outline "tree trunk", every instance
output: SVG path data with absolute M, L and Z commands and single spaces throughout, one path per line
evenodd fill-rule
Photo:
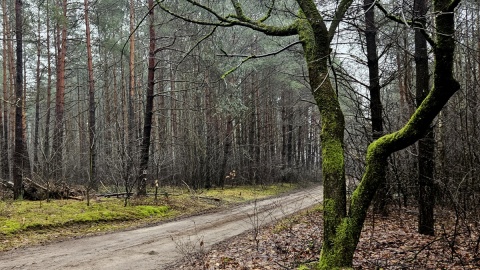
M 147 83 L 146 100 L 142 143 L 140 149 L 140 170 L 137 188 L 137 195 L 142 196 L 146 196 L 146 177 L 145 173 L 148 169 L 149 157 L 149 153 L 153 115 L 153 106 L 154 92 L 155 80 L 154 82 L 156 61 L 155 60 L 155 35 L 154 14 L 153 9 L 154 5 L 153 0 L 148 0 L 149 16 L 149 41 L 148 68 Z
M 96 122 L 95 113 L 96 109 L 95 98 L 95 94 L 94 79 L 91 46 L 90 28 L 89 19 L 89 7 L 88 0 L 84 0 L 85 12 L 86 41 L 87 49 L 87 63 L 88 77 L 89 99 L 89 120 L 88 122 L 89 140 L 89 187 L 95 190 L 97 189 L 96 168 Z
M 336 235 L 341 233 L 339 227 L 346 214 L 346 191 L 344 157 L 344 129 L 345 125 L 344 118 L 337 95 L 329 79 L 328 68 L 328 60 L 330 52 L 330 40 L 329 33 L 324 22 L 313 1 L 297 1 L 307 20 L 298 21 L 299 40 L 303 41 L 304 53 L 306 58 L 311 89 L 322 118 L 322 131 L 320 135 L 322 147 L 322 168 L 324 191 L 324 240 L 320 257 L 320 268 L 330 269 L 334 267 L 351 266 L 352 258 L 347 254 L 352 253 L 355 247 L 348 246 L 342 247 L 336 240 Z
M 127 129 L 126 138 L 127 136 L 126 145 L 126 165 L 125 186 L 127 194 L 131 193 L 131 188 L 132 183 L 130 181 L 132 177 L 133 163 L 133 155 L 134 151 L 133 148 L 135 141 L 135 127 L 134 122 L 135 114 L 133 104 L 135 97 L 135 33 L 134 35 L 135 27 L 135 0 L 130 0 L 130 14 L 129 12 L 130 20 L 129 24 L 130 26 L 130 33 L 133 33 L 130 37 L 129 46 L 130 50 L 129 55 L 129 81 L 127 99 Z
M 209 190 L 212 186 L 213 170 L 212 166 L 214 157 L 213 149 L 214 139 L 214 124 L 212 104 L 213 95 L 211 85 L 210 86 L 209 70 L 206 71 L 204 82 L 205 86 L 204 92 L 205 94 L 205 116 L 204 120 L 205 126 L 205 154 L 204 161 L 205 169 L 204 178 L 205 176 L 204 187 Z
M 39 169 L 39 159 L 38 155 L 39 141 L 39 134 L 40 112 L 40 86 L 41 76 L 40 72 L 41 58 L 41 34 L 40 11 L 40 7 L 39 5 L 37 13 L 38 18 L 37 19 L 37 51 L 36 74 L 36 83 L 35 106 L 35 113 L 34 132 L 33 155 L 33 161 L 34 173 L 38 173 Z
M 46 110 L 45 123 L 44 146 L 44 166 L 43 171 L 44 177 L 48 180 L 50 177 L 50 129 L 51 107 L 51 96 L 52 74 L 51 65 L 50 42 L 50 16 L 46 16 L 46 35 L 47 57 L 47 85 Z M 48 11 L 49 9 L 49 0 L 46 0 L 46 5 Z
M 434 132 L 432 127 L 429 127 L 425 137 L 419 140 L 418 145 L 418 180 L 419 192 L 418 201 L 419 205 L 418 228 L 419 233 L 429 235 L 434 235 L 434 207 L 435 203 L 434 190 Z M 426 97 L 429 91 L 429 73 L 428 60 L 427 43 L 425 38 L 419 29 L 415 29 L 415 51 L 416 73 L 416 99 L 418 107 Z M 426 0 L 417 0 L 414 7 L 416 19 L 424 25 L 426 20 L 425 16 L 427 11 Z
M 383 125 L 381 95 L 380 93 L 381 89 L 379 76 L 378 59 L 376 39 L 377 31 L 375 21 L 375 1 L 371 0 L 364 0 L 365 20 L 365 31 L 369 77 L 370 106 L 372 130 L 372 141 L 376 140 L 383 135 Z M 388 189 L 386 179 L 384 174 L 382 183 L 377 192 L 374 205 L 375 211 L 385 216 L 389 214 L 387 209 L 388 201 L 387 193 Z
M 55 178 L 58 180 L 63 177 L 63 153 L 64 131 L 64 115 L 65 93 L 65 66 L 67 34 L 67 22 L 63 22 L 57 26 L 57 81 L 56 90 L 55 113 L 55 125 L 53 136 L 53 159 L 52 159 Z M 66 20 L 67 16 L 67 1 L 63 0 L 61 3 L 62 9 L 62 15 Z
M 16 25 L 15 29 L 16 37 L 16 69 L 15 92 L 16 101 L 15 104 L 15 141 L 13 161 L 13 180 L 14 184 L 13 191 L 14 199 L 21 199 L 23 194 L 23 176 L 27 166 L 26 162 L 28 159 L 26 148 L 26 143 L 23 136 L 24 132 L 23 119 L 24 108 L 23 87 L 23 34 L 22 30 L 23 26 L 23 4 L 21 0 L 15 0 L 15 17 Z
M 7 61 L 4 60 L 8 58 L 7 53 L 7 18 L 6 1 L 2 1 L 3 19 L 2 23 L 3 29 L 2 49 L 2 53 L 4 61 L 2 61 L 2 72 L 3 78 L 2 82 L 3 92 L 3 106 L 2 141 L 1 170 L 2 170 L 1 174 L 2 179 L 8 179 L 10 174 L 9 151 L 8 145 L 9 139 L 9 109 L 10 105 L 8 102 L 9 99 L 8 94 L 8 74 Z
M 222 163 L 220 167 L 221 172 L 219 175 L 219 186 L 223 188 L 225 186 L 225 182 L 227 175 L 226 176 L 227 169 L 227 165 L 231 150 L 233 142 L 233 120 L 230 114 L 227 117 L 226 129 L 224 141 L 224 145 L 223 158 Z M 229 177 L 230 179 L 230 174 Z

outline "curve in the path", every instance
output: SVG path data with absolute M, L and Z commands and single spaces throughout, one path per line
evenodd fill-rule
M 113 269 L 117 270 L 128 269 L 146 270 L 151 269 L 162 269 L 198 248 L 208 248 L 214 244 L 258 227 L 309 207 L 322 201 L 322 187 L 318 186 L 283 196 L 256 202 L 214 213 L 196 216 L 156 226 L 134 230 L 72 240 L 42 246 L 38 246 L 0 253 L 0 269 L 93 269 Z

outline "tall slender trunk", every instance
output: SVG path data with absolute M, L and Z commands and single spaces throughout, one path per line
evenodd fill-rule
M 383 135 L 383 125 L 382 110 L 381 95 L 380 93 L 381 89 L 379 76 L 378 59 L 376 39 L 377 30 L 375 20 L 375 0 L 364 0 L 365 20 L 365 32 L 367 52 L 367 59 L 369 74 L 369 82 L 370 106 L 372 130 L 372 140 L 376 140 Z M 388 196 L 387 191 L 388 189 L 385 175 L 383 175 L 383 179 L 377 193 L 374 205 L 375 211 L 380 213 L 385 217 L 388 213 L 387 204 Z
M 36 84 L 35 107 L 35 121 L 34 134 L 33 151 L 33 155 L 34 161 L 33 159 L 34 172 L 38 174 L 39 162 L 38 152 L 39 144 L 39 134 L 40 112 L 40 79 L 41 51 L 41 38 L 40 7 L 38 7 L 37 16 L 38 16 L 37 23 L 37 52 L 36 75 Z
M 13 190 L 14 199 L 21 199 L 23 195 L 23 179 L 26 168 L 26 162 L 28 159 L 26 148 L 26 143 L 23 136 L 24 132 L 23 119 L 24 108 L 23 87 L 23 30 L 22 32 L 23 24 L 23 4 L 21 0 L 15 0 L 15 19 L 16 25 L 15 29 L 16 37 L 16 69 L 15 92 L 15 145 L 13 159 L 13 178 L 14 186 Z
M 24 154 L 23 165 L 24 177 L 31 178 L 32 176 L 32 170 L 30 162 L 28 147 L 27 129 L 26 112 L 26 106 L 27 88 L 25 83 L 23 83 L 23 87 L 22 92 L 23 90 L 22 111 L 22 139 L 24 143 Z M 22 72 L 23 81 L 26 81 L 27 70 L 26 69 L 26 59 L 23 59 L 23 74 Z
M 15 131 L 16 109 L 15 105 L 17 104 L 16 99 L 15 87 L 16 73 L 15 52 L 14 54 L 13 43 L 14 39 L 12 36 L 10 21 L 8 14 L 8 9 L 6 6 L 7 13 L 4 18 L 5 24 L 4 32 L 6 32 L 6 41 L 7 55 L 6 55 L 8 75 L 7 80 L 7 87 L 9 102 L 8 118 L 9 122 L 7 126 L 9 130 L 8 131 L 8 142 L 15 142 Z M 13 155 L 15 144 L 13 143 L 8 143 L 8 148 L 7 153 L 9 161 L 9 177 L 13 177 Z M 6 0 L 1 2 L 7 2 Z
M 153 10 L 154 4 L 153 0 L 148 0 L 149 15 L 149 44 L 148 65 L 147 84 L 146 99 L 144 117 L 143 137 L 140 149 L 140 169 L 137 190 L 137 195 L 142 196 L 146 195 L 146 172 L 148 168 L 149 158 L 149 152 L 151 140 L 151 137 L 153 114 L 154 88 L 155 84 L 155 69 L 156 65 L 155 56 L 155 37 L 154 12 Z
M 205 86 L 206 86 L 204 91 L 205 95 L 205 138 L 205 158 L 204 162 L 205 166 L 205 171 L 204 176 L 205 174 L 204 188 L 208 189 L 212 187 L 212 161 L 214 157 L 213 150 L 213 136 L 214 130 L 213 125 L 214 125 L 212 105 L 212 89 L 210 85 L 209 77 L 210 75 L 207 69 L 205 76 Z
M 52 166 L 56 180 L 58 180 L 63 177 L 63 155 L 64 133 L 64 115 L 65 93 L 65 68 L 67 33 L 67 22 L 58 23 L 56 36 L 57 56 L 57 75 L 55 109 L 55 122 L 54 126 L 52 150 L 53 150 Z M 62 8 L 62 15 L 66 20 L 67 4 L 67 0 L 63 0 L 60 4 Z
M 220 169 L 221 171 L 219 175 L 219 186 L 223 188 L 225 185 L 227 166 L 228 161 L 233 142 L 233 120 L 230 114 L 229 116 L 228 114 L 227 119 L 225 136 L 224 141 L 225 139 L 224 145 L 223 158 L 222 163 Z
M 8 59 L 7 54 L 7 20 L 6 1 L 2 1 L 3 20 L 2 21 L 3 30 L 2 49 L 2 53 L 4 61 L 2 61 L 2 72 L 3 78 L 2 82 L 3 92 L 3 118 L 2 129 L 3 127 L 2 136 L 2 149 L 1 162 L 2 170 L 1 175 L 3 179 L 8 179 L 10 175 L 10 171 L 9 166 L 10 166 L 9 157 L 9 133 L 9 110 L 10 104 L 8 103 L 9 99 L 8 84 L 8 74 L 7 61 L 4 59 Z
M 45 122 L 44 145 L 44 164 L 43 173 L 45 178 L 48 179 L 50 178 L 50 164 L 51 162 L 50 157 L 50 132 L 51 110 L 51 98 L 52 76 L 51 62 L 50 43 L 50 17 L 47 13 L 46 20 L 46 37 L 47 59 L 47 84 L 46 111 Z M 49 5 L 50 1 L 46 0 L 46 4 L 47 12 L 49 12 Z
M 434 188 L 434 180 L 433 176 L 434 170 L 434 132 L 431 126 L 427 132 L 424 138 L 420 139 L 418 143 L 418 174 L 419 196 L 418 195 L 419 211 L 418 230 L 420 234 L 434 235 L 434 207 L 435 203 Z M 419 29 L 415 29 L 415 52 L 416 74 L 416 98 L 417 108 L 421 104 L 426 97 L 429 91 L 429 73 L 428 60 L 427 43 L 425 38 Z M 427 5 L 425 0 L 416 0 L 414 7 L 416 19 L 424 25 L 426 20 L 425 16 L 427 11 Z
M 132 179 L 133 161 L 133 147 L 136 140 L 135 135 L 135 116 L 133 104 L 135 97 L 135 36 L 134 32 L 135 26 L 135 0 L 130 0 L 130 33 L 131 33 L 129 46 L 130 50 L 129 57 L 129 80 L 127 100 L 127 107 L 128 111 L 127 120 L 127 128 L 126 153 L 126 160 L 127 164 L 126 171 L 126 182 L 127 180 L 126 188 L 129 189 L 131 184 L 129 179 Z M 127 193 L 131 192 L 127 189 Z
M 88 123 L 89 145 L 89 187 L 95 190 L 97 189 L 96 168 L 96 122 L 95 113 L 96 109 L 95 98 L 95 93 L 92 55 L 89 16 L 89 5 L 88 0 L 84 0 L 85 12 L 84 14 L 85 18 L 86 38 L 87 52 L 87 63 L 88 77 L 89 99 L 89 119 Z

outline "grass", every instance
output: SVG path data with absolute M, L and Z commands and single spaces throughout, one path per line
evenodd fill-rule
M 189 193 L 187 189 L 171 188 L 164 189 L 158 194 L 168 194 L 168 196 L 162 195 L 155 201 L 153 197 L 149 197 L 141 199 L 131 199 L 129 204 L 125 208 L 123 199 L 111 198 L 102 198 L 91 201 L 90 206 L 84 201 L 69 200 L 35 201 L 0 201 L 0 251 L 8 250 L 13 248 L 63 239 L 103 233 L 150 225 L 182 216 L 195 214 L 234 203 L 244 202 L 274 196 L 298 188 L 292 184 L 278 184 L 266 186 L 247 186 L 218 189 L 200 190 L 193 194 Z M 209 200 L 204 198 L 213 198 L 221 200 Z
M 283 183 L 283 184 L 255 186 L 250 186 L 234 187 L 225 189 L 221 189 L 217 188 L 204 191 L 205 196 L 217 198 L 221 198 L 228 202 L 240 202 L 273 196 L 289 191 L 297 187 L 296 185 L 288 183 L 289 184 Z

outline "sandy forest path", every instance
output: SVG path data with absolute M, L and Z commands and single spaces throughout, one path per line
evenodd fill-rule
M 0 269 L 143 269 L 164 269 L 202 244 L 202 248 L 207 249 L 214 244 L 258 227 L 309 207 L 322 201 L 322 186 L 316 186 L 282 196 L 243 205 L 213 213 L 191 217 L 150 227 L 104 235 L 71 240 L 41 246 L 37 246 L 0 253 Z

